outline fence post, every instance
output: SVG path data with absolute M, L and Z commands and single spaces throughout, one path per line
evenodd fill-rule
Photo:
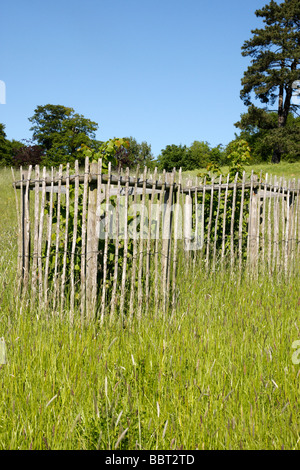
M 122 273 L 121 289 L 120 304 L 120 314 L 123 321 L 124 310 L 125 296 L 126 278 L 127 270 L 128 248 L 128 204 L 129 182 L 130 176 L 129 172 L 129 168 L 127 166 L 126 171 L 126 180 L 125 193 L 124 216 L 124 253 Z M 129 274 L 129 269 L 128 272 Z
M 279 242 L 279 194 L 280 188 L 279 183 L 277 179 L 277 177 L 275 174 L 274 181 L 274 196 L 273 223 L 273 255 L 272 268 L 274 272 L 277 265 L 277 255 L 279 248 L 278 244 Z
M 31 298 L 34 302 L 36 299 L 37 282 L 38 264 L 38 250 L 39 228 L 39 179 L 40 175 L 39 170 L 39 165 L 35 165 L 35 195 L 34 218 L 34 245 L 33 249 L 32 270 L 32 287 Z
M 101 323 L 103 323 L 104 319 L 106 303 L 106 294 L 107 272 L 107 267 L 109 236 L 109 228 L 110 220 L 109 206 L 110 192 L 111 170 L 111 162 L 109 162 L 108 167 L 108 180 L 106 185 L 105 194 L 105 242 L 103 258 L 103 278 L 102 283 L 101 306 Z
M 52 166 L 51 171 L 51 184 L 50 195 L 49 200 L 47 197 L 47 202 L 49 205 L 49 212 L 47 218 L 48 227 L 47 231 L 46 250 L 45 272 L 44 273 L 44 303 L 46 307 L 48 300 L 48 276 L 50 260 L 51 247 L 52 235 L 52 231 L 53 209 L 53 199 L 54 177 L 54 170 Z M 49 196 L 49 193 L 46 194 Z
M 85 159 L 84 188 L 83 189 L 82 214 L 82 225 L 81 242 L 82 246 L 81 257 L 81 318 L 84 322 L 84 315 L 86 312 L 86 242 L 87 220 L 87 204 L 89 181 L 89 159 L 87 156 Z
M 221 189 L 222 179 L 222 175 L 220 175 L 219 180 L 218 187 L 218 201 L 217 210 L 215 218 L 215 225 L 214 236 L 213 255 L 213 272 L 215 269 L 216 262 L 217 248 L 218 226 L 218 221 L 220 212 L 221 198 Z
M 190 249 L 192 234 L 192 200 L 191 191 L 189 191 L 185 196 L 184 209 L 184 247 L 186 254 L 185 253 L 186 260 L 189 260 L 190 256 Z M 193 181 L 189 180 L 187 182 L 187 188 L 191 187 L 192 182 Z
M 240 273 L 242 268 L 243 247 L 243 227 L 244 207 L 244 202 L 245 182 L 245 177 L 246 179 L 245 171 L 243 171 L 242 182 L 241 196 L 240 205 L 239 227 L 238 243 L 239 261 L 239 267 Z
M 297 201 L 296 212 L 295 231 L 295 238 L 297 249 L 297 255 L 299 255 L 300 251 L 300 200 L 299 202 L 300 194 L 300 179 L 298 179 L 297 190 Z
M 258 214 L 259 208 L 259 198 L 258 189 L 257 187 L 253 189 L 250 197 L 250 201 L 249 224 L 249 252 L 250 268 L 255 268 L 257 261 L 257 254 L 258 250 L 257 241 L 258 222 L 259 212 Z
M 86 263 L 86 290 L 87 312 L 87 318 L 90 318 L 94 312 L 95 314 L 97 286 L 97 266 L 98 244 L 98 236 L 96 232 L 96 222 L 97 200 L 97 185 L 89 183 L 88 203 L 87 216 L 87 230 Z M 97 174 L 98 168 L 98 163 L 90 163 L 90 173 Z
M 176 295 L 176 289 L 177 267 L 178 262 L 177 257 L 177 242 L 179 237 L 179 216 L 181 208 L 180 203 L 180 197 L 182 182 L 182 168 L 179 169 L 179 174 L 177 187 L 175 203 L 174 226 L 174 236 L 173 259 L 173 266 L 172 289 L 172 315 L 175 311 Z M 182 216 L 180 221 L 182 224 Z M 182 226 L 180 228 L 182 231 Z
M 216 177 L 212 176 L 211 181 L 211 193 L 210 202 L 209 219 L 207 233 L 207 237 L 206 256 L 206 269 L 208 269 L 209 265 L 209 259 L 210 251 L 211 239 L 210 241 L 211 235 L 211 231 L 213 212 L 214 192 L 214 184 L 215 178 Z
M 141 210 L 139 244 L 139 252 L 138 257 L 139 261 L 138 268 L 138 310 L 137 315 L 140 320 L 142 312 L 143 292 L 143 288 L 142 290 L 143 281 L 142 277 L 144 272 L 143 262 L 144 254 L 144 232 L 145 218 L 146 220 L 145 213 L 145 204 L 146 204 L 145 200 L 146 188 L 147 174 L 148 170 L 147 167 L 144 167 L 143 178 L 143 186 L 141 198 Z
M 38 245 L 38 269 L 39 303 L 41 306 L 43 298 L 43 269 L 42 248 L 43 244 L 44 226 L 45 205 L 46 199 L 46 167 L 43 168 L 42 187 L 42 192 L 40 212 L 39 228 Z
M 30 210 L 29 212 L 30 195 L 29 184 L 32 170 L 32 166 L 30 166 L 27 172 L 22 172 L 21 175 L 22 183 L 21 190 L 22 206 L 21 210 L 22 224 L 22 275 L 24 292 L 26 292 L 28 287 L 29 279 L 30 257 Z M 26 179 L 26 187 L 24 185 Z
M 166 184 L 169 183 L 169 190 L 164 192 L 164 208 L 163 221 L 162 244 L 162 275 L 163 297 L 163 308 L 164 314 L 168 308 L 167 303 L 168 303 L 169 289 L 168 283 L 171 255 L 171 247 L 172 225 L 172 205 L 173 195 L 174 177 L 175 177 L 174 172 L 166 177 Z

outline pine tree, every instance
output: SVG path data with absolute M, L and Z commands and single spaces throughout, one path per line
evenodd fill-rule
M 275 110 L 267 108 L 277 103 L 277 129 L 275 133 L 272 162 L 279 163 L 284 150 L 281 145 L 281 135 L 283 136 L 289 113 L 297 111 L 298 104 L 293 103 L 292 98 L 296 81 L 300 79 L 300 0 L 286 0 L 279 4 L 272 0 L 270 3 L 255 12 L 256 16 L 262 18 L 265 24 L 264 28 L 252 30 L 253 37 L 246 41 L 242 48 L 242 56 L 253 58 L 251 64 L 245 72 L 242 81 L 243 87 L 240 94 L 241 98 L 246 106 L 252 105 L 252 94 L 264 104 L 266 112 Z

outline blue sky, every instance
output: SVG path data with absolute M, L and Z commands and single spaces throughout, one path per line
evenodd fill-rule
M 175 144 L 189 145 L 195 140 L 205 140 L 212 146 L 228 143 L 237 131 L 234 124 L 246 109 L 239 97 L 242 76 L 250 61 L 241 55 L 241 46 L 251 35 L 251 30 L 262 25 L 253 12 L 267 4 L 266 0 L 147 0 L 53 0 L 45 3 L 40 0 L 4 0 L 1 6 L 1 56 L 0 79 L 6 83 L 6 105 L 0 104 L 0 122 L 5 124 L 7 138 L 19 140 L 31 138 L 29 119 L 38 105 L 59 104 L 73 108 L 78 113 L 98 123 L 97 139 L 104 140 L 115 137 L 134 136 L 138 142 L 148 141 L 156 158 L 166 145 Z

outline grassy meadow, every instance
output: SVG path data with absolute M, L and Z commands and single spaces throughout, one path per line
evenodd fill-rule
M 293 362 L 293 342 L 300 339 L 300 292 L 299 273 L 294 273 L 286 280 L 280 272 L 271 278 L 267 275 L 252 279 L 244 272 L 240 279 L 224 271 L 209 275 L 182 276 L 180 301 L 174 316 L 153 315 L 151 311 L 139 322 L 135 319 L 124 327 L 120 322 L 100 324 L 96 322 L 82 326 L 77 313 L 71 325 L 67 311 L 64 319 L 21 302 L 16 285 L 17 245 L 17 227 L 15 201 L 10 170 L 3 168 L 0 172 L 0 335 L 6 342 L 7 363 L 0 366 L 0 449 L 66 449 L 128 449 L 167 450 L 300 449 L 300 364 Z M 295 164 L 294 170 L 289 167 L 287 177 L 300 177 L 300 165 Z
M 296 179 L 300 178 L 300 162 L 290 163 L 282 160 L 279 164 L 264 163 L 260 164 L 250 165 L 245 167 L 246 175 L 250 175 L 252 170 L 259 174 L 262 172 L 262 175 L 267 175 L 266 174 L 279 177 L 283 177 L 287 179 Z M 195 177 L 200 172 L 206 170 L 204 169 L 200 170 L 196 170 L 183 172 L 183 177 Z M 229 167 L 223 166 L 225 167 L 221 167 L 222 173 L 226 175 L 228 173 Z

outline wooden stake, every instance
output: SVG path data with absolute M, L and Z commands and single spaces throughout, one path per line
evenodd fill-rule
M 19 296 L 21 294 L 22 278 L 22 215 L 19 209 L 19 202 L 16 188 L 15 184 L 16 182 L 13 168 L 11 167 L 12 176 L 13 180 L 13 185 L 15 197 L 16 209 L 17 218 L 18 226 L 18 234 L 17 238 L 18 248 L 17 273 L 17 291 Z M 21 183 L 21 203 L 22 205 L 23 189 L 23 182 L 22 167 L 20 167 Z
M 136 214 L 134 214 L 134 221 L 132 225 L 134 225 L 133 242 L 132 268 L 131 277 L 130 298 L 129 317 L 131 320 L 133 315 L 134 299 L 136 279 L 137 259 L 137 233 L 136 218 Z M 137 204 L 137 200 L 138 196 L 137 191 L 137 187 L 139 176 L 139 165 L 137 165 L 135 182 L 134 191 L 134 205 L 136 208 Z
M 207 239 L 206 258 L 206 267 L 208 270 L 209 260 L 210 244 L 211 230 L 212 220 L 213 208 L 214 188 L 214 183 L 215 177 L 212 177 L 211 186 L 211 196 L 210 203 L 209 220 L 207 234 Z
M 281 193 L 282 191 L 281 202 L 282 202 L 281 209 L 281 245 L 280 260 L 278 260 L 284 267 L 285 255 L 285 212 L 286 206 L 285 208 L 284 193 L 285 185 L 286 183 L 284 178 L 282 181 L 282 186 Z
M 278 197 L 279 189 L 279 185 L 277 180 L 277 176 L 275 174 L 274 181 L 274 199 L 273 220 L 273 270 L 274 272 L 277 264 L 277 255 L 279 247 L 278 245 L 279 235 L 279 195 Z
M 82 246 L 81 257 L 81 319 L 83 323 L 86 311 L 86 242 L 87 220 L 87 204 L 88 200 L 89 180 L 89 159 L 87 156 L 85 160 L 84 188 L 83 189 L 82 214 L 82 227 L 81 242 Z
M 265 244 L 266 218 L 266 200 L 267 190 L 268 178 L 268 174 L 266 174 L 265 178 L 265 182 L 263 194 L 262 215 L 262 225 L 261 232 L 262 230 L 261 243 L 261 252 L 262 270 L 264 273 L 265 267 Z
M 32 166 L 30 164 L 27 175 L 26 187 L 25 194 L 23 188 L 22 209 L 22 213 L 23 225 L 22 229 L 23 235 L 23 244 L 22 242 L 23 248 L 22 252 L 23 258 L 23 281 L 24 293 L 26 293 L 28 288 L 29 280 L 30 256 L 31 256 L 30 229 L 31 228 L 30 221 L 30 203 L 29 194 L 30 196 L 29 186 L 31 175 L 32 170 Z
M 289 251 L 290 243 L 290 238 L 289 240 L 290 234 L 290 188 L 291 182 L 289 179 L 288 184 L 288 190 L 286 198 L 286 217 L 285 238 L 285 242 L 284 259 L 285 273 L 287 276 L 288 272 Z
M 39 231 L 38 233 L 39 227 L 39 165 L 35 165 L 35 196 L 34 219 L 34 246 L 33 250 L 32 271 L 32 287 L 31 298 L 33 302 L 36 300 L 37 278 L 38 270 L 38 243 Z
M 222 175 L 220 175 L 219 179 L 218 196 L 218 200 L 217 211 L 215 219 L 215 226 L 214 237 L 213 256 L 213 271 L 215 270 L 216 258 L 217 241 L 218 231 L 218 222 L 220 210 L 221 198 L 221 189 L 222 179 Z
M 61 289 L 61 312 L 64 307 L 65 295 L 66 273 L 67 261 L 68 241 L 69 223 L 70 201 L 69 192 L 70 184 L 69 163 L 67 163 L 66 170 L 66 193 L 65 202 L 66 206 L 65 227 L 64 241 L 63 262 L 62 270 Z
M 240 206 L 239 227 L 239 236 L 238 234 L 239 239 L 238 244 L 239 242 L 239 269 L 241 273 L 242 265 L 243 251 L 242 253 L 243 245 L 243 229 L 244 209 L 244 200 L 245 182 L 246 174 L 245 176 L 245 171 L 243 171 L 242 181 L 241 200 Z
M 146 185 L 147 175 L 147 168 L 145 166 L 143 176 L 143 191 L 141 203 L 142 203 L 141 211 L 140 232 L 139 256 L 138 282 L 138 319 L 142 318 L 141 317 L 142 307 L 143 292 L 142 287 L 143 262 L 144 238 L 144 231 L 145 209 L 145 202 Z
M 159 277 L 159 264 L 158 260 L 159 244 L 160 232 L 161 210 L 161 203 L 164 199 L 164 190 L 162 190 L 162 192 L 158 195 L 158 199 L 156 207 L 156 226 L 155 249 L 155 274 L 154 272 L 155 278 L 154 282 L 155 286 L 155 293 L 154 291 L 155 299 L 155 312 L 156 316 L 158 314 L 159 300 L 159 285 L 158 281 Z M 163 173 L 163 183 L 165 183 L 165 170 Z
M 166 209 L 165 213 L 163 231 L 165 238 L 163 241 L 163 252 L 165 253 L 165 257 L 163 269 L 164 288 L 165 288 L 164 294 L 164 298 L 163 309 L 165 314 L 168 310 L 169 306 L 170 279 L 171 250 L 172 242 L 172 232 L 173 210 L 172 206 L 173 202 L 174 183 L 175 175 L 174 170 L 170 177 L 170 187 L 166 201 Z
M 232 207 L 231 224 L 230 232 L 231 248 L 231 267 L 233 267 L 234 261 L 234 224 L 235 216 L 236 200 L 237 184 L 238 174 L 237 172 L 235 178 L 234 182 L 233 197 Z
M 71 292 L 70 299 L 71 315 L 72 315 L 71 319 L 72 321 L 75 307 L 75 279 L 74 275 L 75 267 L 75 254 L 77 242 L 78 220 L 79 191 L 79 168 L 78 159 L 75 162 L 75 177 L 74 200 L 74 205 L 73 228 L 73 232 L 71 253 L 70 268 L 70 274 Z
M 120 307 L 120 314 L 123 322 L 124 314 L 125 293 L 126 281 L 127 269 L 128 247 L 128 204 L 129 182 L 129 169 L 127 166 L 126 170 L 126 174 L 125 178 L 126 180 L 125 190 L 124 213 L 124 254 L 122 274 L 121 288 Z
M 222 243 L 221 259 L 223 264 L 225 252 L 226 233 L 226 229 L 227 211 L 227 206 L 228 194 L 228 190 L 230 174 L 227 175 L 226 185 L 224 202 L 223 221 Z
M 101 312 L 101 324 L 104 320 L 105 309 L 106 305 L 107 271 L 108 246 L 109 233 L 110 217 L 109 207 L 110 191 L 111 164 L 111 162 L 109 162 L 108 167 L 108 174 L 109 178 L 106 185 L 106 190 L 105 197 L 106 201 L 105 218 L 105 242 L 103 260 L 103 272 L 102 289 Z
M 272 229 L 271 220 L 272 204 L 272 200 L 274 203 L 274 197 L 272 197 L 272 193 L 273 183 L 272 185 L 273 178 L 274 177 L 270 176 L 270 195 L 268 201 L 268 228 L 268 263 L 269 275 L 271 275 L 271 266 L 272 266 L 271 262 L 272 258 Z
M 38 268 L 39 290 L 39 303 L 41 306 L 43 299 L 43 273 L 42 250 L 43 241 L 44 223 L 45 201 L 46 188 L 45 184 L 46 176 L 46 167 L 43 168 L 42 191 L 41 201 L 40 216 L 39 224 L 38 239 Z
M 55 311 L 56 303 L 56 299 L 58 294 L 58 290 L 59 256 L 59 252 L 60 230 L 60 223 L 61 201 L 61 191 L 62 169 L 62 165 L 60 165 L 59 170 L 59 178 L 57 198 L 57 211 L 56 234 L 55 254 L 54 275 L 54 290 L 53 307 Z
M 99 238 L 96 233 L 97 215 L 96 216 L 97 208 L 97 198 L 98 192 L 96 184 L 90 182 L 89 186 L 88 197 L 87 222 L 86 268 L 86 302 L 87 320 L 89 320 L 95 315 L 96 303 L 97 279 L 97 266 L 98 252 Z M 98 174 L 98 163 L 92 162 L 90 165 L 90 174 Z
M 116 305 L 117 300 L 116 295 L 118 276 L 119 251 L 119 229 L 120 225 L 119 221 L 120 205 L 120 195 L 121 187 L 120 183 L 121 175 L 119 172 L 118 179 L 118 185 L 117 198 L 115 216 L 115 229 L 114 234 L 115 246 L 114 273 L 112 293 L 111 298 L 111 302 L 110 319 L 113 320 L 114 316 Z
M 180 200 L 180 195 L 182 183 L 182 168 L 180 168 L 179 173 L 177 189 L 176 194 L 176 200 L 174 220 L 174 239 L 173 260 L 173 264 L 172 287 L 172 314 L 174 313 L 176 304 L 176 292 L 177 270 L 177 246 L 179 235 L 179 221 L 180 223 L 179 217 L 181 209 Z M 181 221 L 182 223 L 182 216 Z
M 45 308 L 47 308 L 48 300 L 48 279 L 50 259 L 51 248 L 52 238 L 52 231 L 53 209 L 53 185 L 54 171 L 52 166 L 51 171 L 51 179 L 52 177 L 49 205 L 48 222 L 47 239 L 46 258 L 45 262 L 44 285 L 44 300 Z
M 150 286 L 149 288 L 150 270 L 150 263 L 151 247 L 152 225 L 152 219 L 153 215 L 152 210 L 152 205 L 154 200 L 155 194 L 156 183 L 157 173 L 157 166 L 154 171 L 154 174 L 152 180 L 153 183 L 152 188 L 151 196 L 149 197 L 148 214 L 148 229 L 147 246 L 146 269 L 146 311 L 148 311 L 149 306 Z
M 201 267 L 202 265 L 203 256 L 205 253 L 205 240 L 204 236 L 205 232 L 204 228 L 205 220 L 205 205 L 206 187 L 206 177 L 205 175 L 203 183 L 202 200 L 202 232 L 203 236 L 201 252 L 200 251 Z

